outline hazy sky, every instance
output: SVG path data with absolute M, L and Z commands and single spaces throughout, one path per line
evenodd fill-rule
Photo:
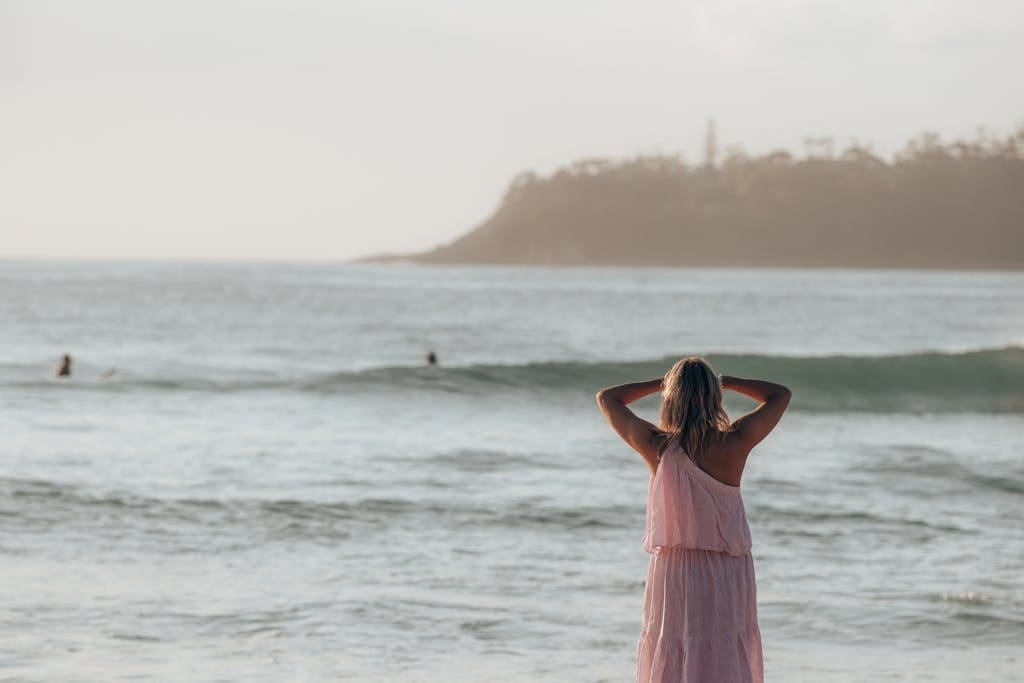
M 801 153 L 804 135 L 833 136 L 839 148 L 856 138 L 886 156 L 925 128 L 949 137 L 972 135 L 979 124 L 1003 133 L 1024 120 L 1024 90 L 1018 80 L 1024 61 L 1024 4 L 1018 0 L 871 0 L 816 2 L 801 0 L 517 0 L 217 1 L 0 1 L 0 257 L 337 260 L 384 251 L 409 251 L 445 242 L 478 224 L 493 211 L 511 178 L 522 170 L 548 172 L 578 158 L 678 152 L 698 160 L 707 118 L 716 119 L 721 148 L 737 142 L 754 154 L 782 147 Z

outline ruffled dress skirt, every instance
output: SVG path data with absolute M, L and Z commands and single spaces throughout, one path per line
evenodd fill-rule
M 763 679 L 762 645 L 757 619 L 755 574 L 751 553 L 735 556 L 722 552 L 676 547 L 650 555 L 643 606 L 642 628 L 637 651 L 637 681 L 644 683 L 686 682 L 691 683 L 760 683 Z
M 739 488 L 720 482 L 702 470 L 675 445 L 666 450 L 649 485 L 646 525 L 643 546 L 650 554 L 643 605 L 641 632 L 637 650 L 636 682 L 640 683 L 763 683 L 762 642 L 757 620 L 756 583 L 749 526 Z

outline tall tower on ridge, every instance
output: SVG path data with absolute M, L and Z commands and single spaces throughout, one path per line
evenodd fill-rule
M 707 123 L 704 146 L 704 166 L 705 170 L 712 170 L 716 167 L 717 161 L 717 143 L 714 119 L 710 118 Z

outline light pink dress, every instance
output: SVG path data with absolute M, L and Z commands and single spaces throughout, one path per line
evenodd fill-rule
M 762 643 L 757 620 L 756 587 L 750 532 L 739 488 L 719 481 L 699 468 L 675 442 L 664 450 L 657 471 L 649 483 L 644 549 L 651 553 L 644 597 L 642 629 L 637 652 L 637 681 L 644 683 L 761 683 L 763 679 Z

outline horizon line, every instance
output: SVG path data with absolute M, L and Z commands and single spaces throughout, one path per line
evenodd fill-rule
M 388 267 L 405 266 L 432 268 L 564 269 L 689 270 L 758 270 L 781 271 L 856 271 L 913 272 L 930 271 L 943 272 L 1024 274 L 1024 269 L 976 267 L 952 267 L 932 266 L 902 267 L 880 266 L 815 266 L 742 265 L 654 265 L 588 264 L 475 263 L 422 263 L 410 260 L 397 260 L 386 262 L 366 263 L 367 256 L 344 259 L 276 259 L 253 257 L 245 257 L 236 259 L 199 257 L 70 257 L 0 256 L 0 264 L 158 265 L 242 265 L 265 266 L 354 266 Z

